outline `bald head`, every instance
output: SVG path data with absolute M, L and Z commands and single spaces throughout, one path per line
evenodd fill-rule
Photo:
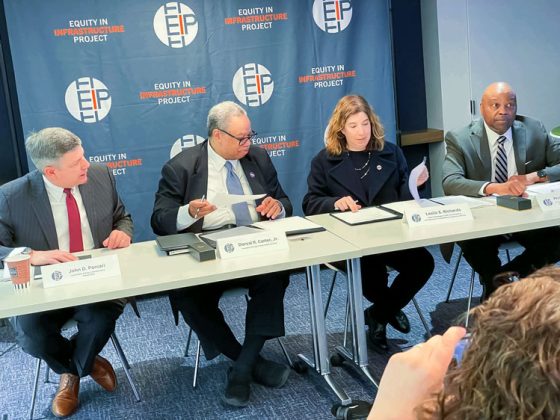
M 495 82 L 488 86 L 483 93 L 480 106 L 480 112 L 486 123 L 492 130 L 498 134 L 503 134 L 511 127 L 516 116 L 517 106 L 516 95 L 510 85 L 504 82 Z

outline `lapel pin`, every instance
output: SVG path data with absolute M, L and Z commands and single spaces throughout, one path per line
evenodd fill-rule
M 255 176 L 254 172 L 249 172 L 249 176 L 252 178 L 255 178 Z
M 379 171 L 383 170 L 382 169 L 382 166 L 381 165 L 377 165 L 376 169 Z

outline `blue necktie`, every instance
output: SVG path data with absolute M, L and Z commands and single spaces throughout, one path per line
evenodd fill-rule
M 226 184 L 229 194 L 239 195 L 243 195 L 244 193 L 241 183 L 238 177 L 235 173 L 232 165 L 230 161 L 226 161 L 225 166 L 227 170 Z M 234 213 L 236 221 L 236 225 L 241 226 L 245 225 L 249 225 L 253 222 L 246 202 L 245 202 L 232 205 L 232 209 Z
M 504 144 L 506 140 L 506 136 L 501 136 L 497 139 L 498 145 L 497 153 L 495 160 L 495 182 L 500 183 L 505 183 L 508 179 L 508 172 L 507 165 L 508 167 L 507 157 Z

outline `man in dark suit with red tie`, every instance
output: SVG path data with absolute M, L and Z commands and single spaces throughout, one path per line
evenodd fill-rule
M 96 248 L 122 248 L 130 245 L 133 232 L 132 221 L 117 193 L 114 179 L 107 166 L 91 165 L 85 158 L 80 138 L 64 128 L 46 128 L 29 136 L 26 142 L 26 151 L 38 169 L 0 187 L 0 258 L 23 252 L 30 253 L 31 265 L 41 265 L 72 261 L 78 258 L 71 253 Z M 12 319 L 18 343 L 24 351 L 33 356 L 45 360 L 50 368 L 60 375 L 60 384 L 52 404 L 52 413 L 59 417 L 69 416 L 77 409 L 80 378 L 89 375 L 108 392 L 116 388 L 115 371 L 107 360 L 98 355 L 114 331 L 115 323 L 123 310 L 125 301 L 115 300 L 19 316 Z M 61 328 L 70 318 L 77 321 L 78 333 L 69 340 L 60 335 Z
M 247 225 L 260 219 L 274 219 L 292 215 L 292 207 L 278 180 L 276 171 L 266 151 L 251 144 L 255 134 L 245 110 L 235 103 L 227 101 L 216 105 L 209 111 L 207 123 L 209 139 L 201 144 L 184 150 L 164 165 L 151 220 L 151 225 L 157 235 L 166 235 L 181 232 L 197 232 L 222 228 L 228 225 Z M 284 384 L 289 374 L 287 366 L 263 358 L 260 353 L 266 339 L 284 335 L 284 323 L 283 300 L 290 276 L 286 271 L 224 282 L 184 288 L 170 292 L 170 299 L 174 312 L 180 311 L 186 321 L 196 333 L 202 344 L 206 358 L 211 359 L 221 353 L 235 362 L 228 372 L 223 401 L 229 405 L 246 406 L 249 402 L 251 381 L 270 387 L 278 387 Z M 233 287 L 247 287 L 251 298 L 248 302 L 245 325 L 245 338 L 243 344 L 239 343 L 226 322 L 218 304 L 223 291 Z M 212 201 L 220 194 L 267 194 L 263 199 L 226 206 L 215 206 Z

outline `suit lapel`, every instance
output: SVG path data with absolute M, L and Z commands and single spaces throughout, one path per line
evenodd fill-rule
M 525 126 L 517 121 L 515 120 L 512 128 L 512 132 L 513 146 L 516 166 L 517 168 L 518 174 L 523 175 L 526 173 L 526 153 L 527 149 L 526 132 Z
M 478 155 L 481 165 L 481 170 L 484 178 L 490 179 L 492 174 L 492 165 L 490 151 L 486 134 L 482 118 L 473 125 L 470 139 L 473 147 Z
M 105 238 L 100 237 L 102 236 L 98 229 L 100 227 L 100 223 L 97 223 L 97 219 L 96 208 L 94 201 L 95 193 L 95 179 L 93 176 L 93 171 L 90 171 L 88 182 L 79 186 L 79 190 L 86 213 L 88 221 L 92 234 L 94 245 L 96 248 Z
M 372 203 L 379 192 L 387 182 L 397 168 L 394 161 L 384 158 L 384 151 L 372 155 L 371 168 L 369 176 L 371 181 L 368 184 L 368 204 Z
M 44 235 L 49 249 L 58 249 L 59 247 L 54 218 L 42 176 L 41 171 L 35 171 L 30 180 L 32 198 L 30 203 L 35 214 L 38 224 Z
M 269 194 L 265 186 L 261 181 L 262 175 L 258 166 L 253 158 L 248 155 L 243 158 L 240 161 L 243 171 L 250 186 L 253 194 Z M 262 199 L 256 201 L 256 206 L 260 205 Z

